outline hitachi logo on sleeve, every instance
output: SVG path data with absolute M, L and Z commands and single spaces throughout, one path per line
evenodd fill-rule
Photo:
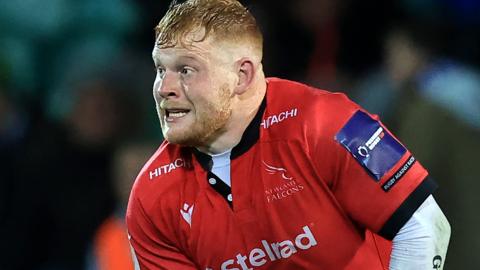
M 297 112 L 298 112 L 297 108 L 295 108 L 290 110 L 282 112 L 276 115 L 270 116 L 269 116 L 265 119 L 262 120 L 261 126 L 266 129 L 275 124 L 277 124 L 285 120 L 285 119 L 297 116 Z
M 152 180 L 157 177 L 162 175 L 165 174 L 169 173 L 174 170 L 181 167 L 188 167 L 188 163 L 186 163 L 184 159 L 179 158 L 174 161 L 168 164 L 163 165 L 156 168 L 150 171 L 149 172 L 149 176 L 150 180 Z
M 269 243 L 265 240 L 261 240 L 261 247 L 252 249 L 248 254 L 237 254 L 236 257 L 225 261 L 221 265 L 221 270 L 250 270 L 265 265 L 268 261 L 272 262 L 278 260 L 286 259 L 298 252 L 303 250 L 307 250 L 318 244 L 308 225 L 303 227 L 303 232 L 296 236 L 294 240 L 286 240 L 274 243 Z

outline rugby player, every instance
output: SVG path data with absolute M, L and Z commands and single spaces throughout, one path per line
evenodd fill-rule
M 135 259 L 140 269 L 199 269 L 203 270 L 264 269 L 324 269 L 328 270 L 349 269 L 443 269 L 450 235 L 449 223 L 432 196 L 436 185 L 417 159 L 378 119 L 341 94 L 313 88 L 300 83 L 278 78 L 266 78 L 262 69 L 262 35 L 252 14 L 236 0 L 188 0 L 181 3 L 174 2 L 156 27 L 156 37 L 152 55 L 157 73 L 153 88 L 158 115 L 165 140 L 140 172 L 132 189 L 126 217 L 129 237 Z

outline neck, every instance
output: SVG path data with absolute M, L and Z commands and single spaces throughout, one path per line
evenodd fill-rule
M 212 155 L 222 153 L 236 146 L 240 141 L 244 132 L 257 113 L 265 95 L 267 86 L 264 74 L 257 76 L 253 82 L 251 87 L 241 95 L 235 96 L 232 106 L 232 114 L 229 120 L 225 126 L 213 140 L 205 145 L 197 147 L 198 150 L 204 153 Z

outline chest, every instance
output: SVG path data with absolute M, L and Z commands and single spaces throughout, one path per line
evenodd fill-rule
M 329 189 L 319 177 L 303 147 L 293 142 L 273 142 L 262 144 L 253 148 L 241 157 L 232 160 L 230 165 L 231 189 L 215 188 L 211 179 L 212 173 L 204 170 L 196 169 L 189 178 L 196 178 L 195 188 L 184 193 L 184 202 L 180 211 L 182 216 L 180 220 L 182 247 L 202 269 L 292 269 L 292 267 L 311 269 L 323 256 L 325 262 L 336 261 L 353 256 L 353 250 L 347 246 L 363 242 L 355 229 L 342 212 Z M 333 248 L 340 250 L 333 255 L 329 251 Z

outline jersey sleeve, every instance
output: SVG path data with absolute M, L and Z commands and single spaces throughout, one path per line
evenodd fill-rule
M 129 238 L 133 251 L 133 255 L 138 262 L 139 267 L 143 270 L 172 269 L 179 269 L 192 270 L 196 269 L 195 265 L 170 241 L 164 232 L 152 223 L 144 209 L 139 199 L 133 193 L 129 201 L 126 218 Z
M 436 186 L 435 182 L 429 178 L 427 172 L 408 149 L 381 123 L 377 116 L 370 114 L 351 101 L 345 95 L 333 94 L 326 106 L 337 108 L 334 113 L 330 113 L 328 120 L 315 121 L 315 155 L 319 161 L 316 165 L 319 170 L 322 180 L 326 181 L 335 198 L 343 210 L 355 223 L 391 240 L 428 196 L 435 190 Z

